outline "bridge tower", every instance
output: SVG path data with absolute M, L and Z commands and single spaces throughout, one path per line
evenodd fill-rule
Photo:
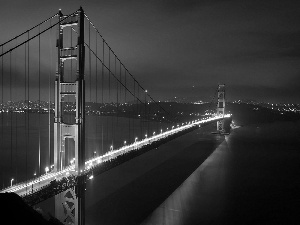
M 62 222 L 66 224 L 71 224 L 80 225 L 84 224 L 84 198 L 84 179 L 81 175 L 85 168 L 85 89 L 84 72 L 85 58 L 84 35 L 84 12 L 81 7 L 75 14 L 64 16 L 59 10 L 59 22 L 56 47 L 58 52 L 58 58 L 55 85 L 55 106 L 54 129 L 54 171 L 62 171 L 67 166 L 65 157 L 66 155 L 65 142 L 67 138 L 73 139 L 75 144 L 74 154 L 75 156 L 75 171 L 73 171 L 74 175 L 78 176 L 78 184 L 77 186 L 55 196 L 55 216 Z M 75 97 L 76 110 L 75 123 L 73 124 L 69 124 L 64 121 L 63 103 L 65 102 L 65 96 L 71 96 Z M 64 47 L 63 44 L 63 31 L 65 27 L 77 28 L 78 37 L 76 46 Z M 77 67 L 75 82 L 66 81 L 64 78 L 64 64 L 66 60 L 76 60 Z
M 222 116 L 224 119 L 225 112 L 225 84 L 220 84 L 222 85 L 218 85 L 218 94 L 217 111 L 217 116 Z M 223 131 L 224 133 L 224 120 L 225 119 L 217 121 L 217 131 L 222 133 Z

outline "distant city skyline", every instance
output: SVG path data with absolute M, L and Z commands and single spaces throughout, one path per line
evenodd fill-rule
M 157 101 L 171 99 L 175 97 L 196 99 L 206 101 L 210 101 L 218 84 L 226 84 L 226 96 L 228 100 L 251 99 L 258 101 L 277 103 L 281 102 L 294 103 L 300 103 L 300 60 L 299 56 L 300 48 L 299 40 L 300 28 L 300 2 L 291 0 L 283 1 L 240 1 L 236 0 L 228 1 L 215 0 L 211 1 L 140 1 L 136 0 L 128 1 L 115 0 L 109 1 L 51 1 L 43 2 L 35 0 L 29 1 L 14 0 L 3 2 L 1 6 L 2 10 L 0 25 L 1 29 L 6 31 L 0 34 L 0 43 L 4 42 L 42 21 L 57 12 L 60 7 L 65 15 L 70 13 L 82 6 L 95 25 L 112 48 L 128 69 Z M 52 70 L 55 77 L 55 66 Z

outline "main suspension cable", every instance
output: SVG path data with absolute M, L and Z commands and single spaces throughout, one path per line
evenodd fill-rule
M 52 16 L 38 24 L 27 30 L 18 35 L 13 38 L 12 38 L 9 40 L 0 45 L 1 46 L 3 46 L 11 42 L 11 41 L 15 40 L 28 32 L 36 28 L 37 27 L 38 27 L 44 23 L 45 23 L 53 18 L 54 18 L 59 15 L 58 14 L 57 12 L 56 14 Z

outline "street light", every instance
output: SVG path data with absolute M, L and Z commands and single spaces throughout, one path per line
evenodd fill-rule
M 113 145 L 110 146 L 110 151 L 113 151 Z
M 138 139 L 138 136 L 137 138 L 136 136 L 134 144 L 135 143 L 136 143 Z M 136 144 L 135 147 L 136 150 L 138 148 Z
M 155 134 L 155 132 L 153 132 L 153 137 Z
M 126 143 L 127 143 L 125 139 L 124 143 L 124 147 L 126 147 Z M 125 152 L 127 152 L 129 150 L 125 148 L 124 151 Z
M 45 169 L 46 175 L 49 170 L 49 168 L 47 166 Z
M 145 138 L 147 139 L 147 134 L 145 134 Z
M 11 187 L 12 185 L 12 181 L 13 183 L 14 179 L 13 177 L 11 180 Z
M 33 181 L 32 183 L 32 194 L 33 192 Z M 34 175 L 34 179 L 36 175 L 36 174 L 35 172 Z
M 94 157 L 96 157 L 96 151 L 94 151 Z

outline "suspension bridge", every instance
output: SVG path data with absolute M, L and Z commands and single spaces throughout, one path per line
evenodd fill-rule
M 34 205 L 48 198 L 55 196 L 55 216 L 65 223 L 84 224 L 84 189 L 86 180 L 91 179 L 98 174 L 157 146 L 171 139 L 207 124 L 217 122 L 216 129 L 218 133 L 224 133 L 224 119 L 232 117 L 225 113 L 225 84 L 217 87 L 216 113 L 205 117 L 195 117 L 188 122 L 153 99 L 149 93 L 128 70 L 112 49 L 88 16 L 80 9 L 68 15 L 63 15 L 61 11 L 1 45 L 0 63 L 1 67 L 1 152 L 2 188 L 1 193 L 14 192 L 21 196 L 30 205 Z

